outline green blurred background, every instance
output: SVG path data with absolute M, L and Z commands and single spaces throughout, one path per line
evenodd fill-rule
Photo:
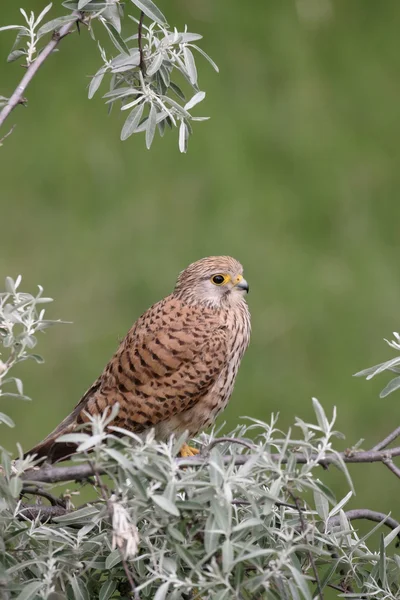
M 73 325 L 56 326 L 40 338 L 39 350 L 46 359 L 45 365 L 22 364 L 15 373 L 23 378 L 31 403 L 3 401 L 1 410 L 15 418 L 16 429 L 1 428 L 2 444 L 14 451 L 17 440 L 28 450 L 65 416 L 100 372 L 133 321 L 151 304 L 170 292 L 179 271 L 192 261 L 210 254 L 230 254 L 242 261 L 251 289 L 249 298 L 253 327 L 252 343 L 241 368 L 232 400 L 224 416 L 229 430 L 243 414 L 269 421 L 271 412 L 280 412 L 282 429 L 292 424 L 295 415 L 312 419 L 311 396 L 317 396 L 330 415 L 334 404 L 338 409 L 337 427 L 347 435 L 343 448 L 365 438 L 364 447 L 369 448 L 400 422 L 397 395 L 379 401 L 378 393 L 388 379 L 385 375 L 371 382 L 352 378 L 353 373 L 394 355 L 382 340 L 399 327 L 400 113 L 400 3 L 396 0 L 297 0 L 254 0 L 251 4 L 236 0 L 175 0 L 159 3 L 172 24 L 203 34 L 202 46 L 220 66 L 219 75 L 199 56 L 199 83 L 208 95 L 196 114 L 212 116 L 207 123 L 196 123 L 187 156 L 179 154 L 176 130 L 157 140 L 147 152 L 142 134 L 120 143 L 119 136 L 124 116 L 117 109 L 108 118 L 101 94 L 87 100 L 88 77 L 101 66 L 97 50 L 86 31 L 63 40 L 59 53 L 49 59 L 27 91 L 29 107 L 16 109 L 2 131 L 3 135 L 14 122 L 18 126 L 0 150 L 1 231 L 0 277 L 23 275 L 22 289 L 33 291 L 38 283 L 57 301 L 48 308 L 48 317 L 73 321 Z M 358 497 L 351 503 L 385 511 L 397 510 L 398 482 L 382 465 L 352 467 Z M 23 72 L 20 65 L 4 63 L 15 34 L 3 31 L 0 35 L 0 94 L 10 96 Z M 1 6 L 1 25 L 20 23 L 19 6 L 40 11 L 47 2 L 6 0 Z M 321 475 L 334 483 L 338 497 L 348 491 L 342 476 Z

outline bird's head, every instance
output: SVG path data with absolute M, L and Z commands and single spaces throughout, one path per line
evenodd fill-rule
M 221 307 L 229 308 L 245 301 L 244 299 L 249 290 L 249 286 L 247 282 L 243 277 L 243 267 L 238 261 L 231 257 L 227 256 L 214 256 L 204 258 L 191 264 L 184 270 L 180 274 L 175 288 L 174 293 L 186 301 L 192 303 L 201 303 L 211 307 L 220 308 Z

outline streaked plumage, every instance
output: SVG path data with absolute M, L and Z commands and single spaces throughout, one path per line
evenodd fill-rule
M 229 400 L 241 359 L 249 343 L 250 329 L 250 317 L 245 297 L 248 287 L 242 276 L 242 266 L 234 258 L 221 256 L 204 258 L 190 265 L 180 274 L 174 292 L 150 308 L 137 320 L 98 379 L 89 389 L 69 416 L 44 440 L 28 453 L 60 460 L 73 452 L 73 446 L 63 443 L 53 443 L 57 437 L 74 430 L 77 425 L 88 421 L 88 415 L 98 414 L 118 402 L 120 410 L 113 424 L 140 434 L 153 427 L 158 439 L 165 440 L 172 434 L 179 434 L 187 430 L 192 437 L 200 430 L 212 424 Z M 222 284 L 213 283 L 220 280 L 225 279 Z

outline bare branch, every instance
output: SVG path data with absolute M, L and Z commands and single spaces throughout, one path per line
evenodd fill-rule
M 144 76 L 146 71 L 146 70 L 144 58 L 143 46 L 142 29 L 143 27 L 144 13 L 145 12 L 141 11 L 138 27 L 138 38 L 139 60 L 139 66 L 143 74 Z
M 373 447 L 372 450 L 377 451 L 384 449 L 393 441 L 398 437 L 400 436 L 400 426 L 399 426 L 390 434 L 383 440 Z
M 393 530 L 397 528 L 400 524 L 400 523 L 393 518 L 383 513 L 367 509 L 355 509 L 344 512 L 348 520 L 354 520 L 363 519 L 370 520 L 376 522 L 385 522 L 383 523 Z M 331 527 L 336 526 L 340 524 L 340 516 L 334 516 L 329 519 L 329 526 Z M 400 532 L 397 537 L 400 543 Z
M 71 29 L 77 21 L 81 19 L 80 15 L 76 14 L 73 19 L 61 27 L 58 31 L 54 32 L 51 40 L 44 48 L 33 63 L 31 63 L 22 79 L 5 106 L 3 108 L 0 113 L 0 128 L 5 121 L 18 104 L 24 104 L 26 100 L 23 95 L 27 87 L 41 66 L 54 50 L 60 41 L 69 34 Z
M 399 479 L 400 477 L 400 468 L 396 466 L 392 459 L 388 458 L 386 459 L 384 459 L 383 462 Z
M 41 522 L 45 522 L 51 520 L 56 517 L 62 516 L 69 512 L 67 509 L 60 506 L 34 505 L 23 505 L 23 508 L 19 511 L 17 516 L 19 520 L 34 520 L 38 518 Z

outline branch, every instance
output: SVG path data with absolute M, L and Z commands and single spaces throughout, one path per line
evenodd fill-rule
M 61 506 L 29 505 L 29 506 L 24 504 L 22 509 L 18 513 L 17 517 L 20 520 L 26 521 L 27 519 L 34 520 L 38 518 L 41 522 L 45 522 L 53 519 L 53 518 L 61 516 L 71 511 L 66 509 Z
M 0 128 L 7 118 L 17 105 L 24 104 L 26 100 L 23 95 L 27 87 L 41 66 L 54 50 L 58 44 L 65 36 L 69 34 L 73 25 L 81 19 L 81 15 L 74 15 L 73 20 L 72 20 L 64 25 L 57 31 L 53 33 L 52 38 L 33 63 L 31 63 L 22 79 L 5 106 L 3 108 L 0 113 Z
M 320 600 L 324 600 L 324 598 L 320 580 L 317 568 L 311 550 L 308 550 L 309 559 L 312 569 L 317 587 L 318 596 Z M 307 532 L 307 528 L 299 498 L 293 494 L 290 490 L 287 490 L 289 494 L 296 506 L 297 511 L 299 515 L 301 530 L 305 537 Z
M 145 12 L 141 11 L 138 27 L 138 38 L 139 60 L 139 66 L 144 76 L 146 70 L 145 65 L 143 48 L 142 43 L 142 30 L 144 17 L 144 13 Z
M 383 523 L 393 530 L 400 526 L 400 523 L 393 518 L 383 513 L 367 509 L 355 509 L 344 512 L 348 520 L 354 520 L 363 519 L 370 520 L 376 522 L 385 522 Z M 340 516 L 335 516 L 330 518 L 328 522 L 330 527 L 336 526 L 340 524 Z M 400 544 L 400 533 L 399 532 L 397 536 Z
M 24 481 L 48 483 L 53 483 L 65 481 L 82 481 L 87 479 L 93 475 L 93 468 L 89 463 L 63 467 L 47 465 L 38 469 L 33 469 L 26 472 L 22 477 Z M 394 457 L 400 456 L 400 446 L 388 450 L 378 451 L 371 450 L 365 451 L 356 451 L 351 454 L 347 451 L 337 454 L 346 463 L 370 463 L 379 462 L 386 464 Z M 178 468 L 188 467 L 190 466 L 195 468 L 203 466 L 208 462 L 205 456 L 200 455 L 190 458 L 176 458 Z M 224 456 L 223 459 L 224 464 L 231 464 L 233 461 L 236 466 L 242 465 L 252 458 L 252 454 L 244 454 L 236 456 Z M 337 464 L 337 459 L 335 455 L 331 455 L 320 460 L 318 463 L 324 466 Z M 298 464 L 306 464 L 310 462 L 310 458 L 296 452 L 294 455 Z M 268 455 L 274 460 L 279 460 L 282 464 L 286 464 L 288 460 L 277 455 Z M 99 474 L 104 474 L 105 470 L 97 466 L 95 471 Z
M 385 448 L 393 441 L 398 437 L 400 436 L 400 426 L 399 426 L 390 434 L 383 440 L 373 447 L 372 450 L 377 451 L 379 451 Z

